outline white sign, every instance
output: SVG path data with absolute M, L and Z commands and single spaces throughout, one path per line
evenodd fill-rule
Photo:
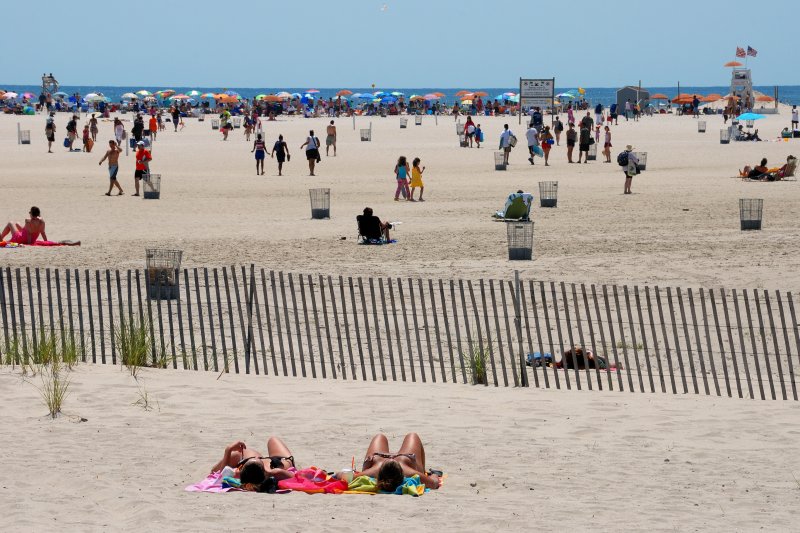
M 554 80 L 552 79 L 520 79 L 520 106 L 524 108 L 529 107 L 537 107 L 544 108 L 552 106 L 554 97 Z

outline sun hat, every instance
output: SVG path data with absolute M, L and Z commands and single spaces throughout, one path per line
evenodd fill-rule
M 629 151 L 631 151 L 635 148 L 630 144 L 626 146 L 626 150 Z
M 146 144 L 142 141 L 138 141 L 137 144 L 138 145 L 143 146 Z

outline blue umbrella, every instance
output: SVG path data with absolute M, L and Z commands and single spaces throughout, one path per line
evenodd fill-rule
M 396 91 L 391 93 L 392 96 L 397 96 L 397 97 L 401 96 L 405 96 L 403 92 Z
M 397 100 L 397 98 L 393 96 L 384 96 L 384 97 L 380 99 L 381 103 L 395 103 Z
M 363 99 L 372 99 L 375 97 L 371 94 L 367 93 L 363 93 L 358 96 L 358 98 Z
M 742 121 L 751 121 L 758 120 L 766 118 L 765 116 L 760 114 L 748 112 L 748 113 L 741 114 L 741 115 L 737 117 L 737 120 Z

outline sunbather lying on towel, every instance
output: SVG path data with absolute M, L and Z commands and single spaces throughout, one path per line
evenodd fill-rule
M 28 245 L 56 246 L 61 245 L 79 246 L 81 241 L 64 241 L 56 242 L 48 241 L 45 231 L 45 222 L 41 217 L 40 209 L 35 206 L 31 206 L 29 213 L 31 218 L 25 220 L 24 226 L 16 222 L 8 222 L 0 234 L 0 241 L 5 241 L 6 236 L 10 234 L 11 236 L 10 242 L 15 244 Z M 41 236 L 42 240 L 37 243 L 37 239 Z
M 751 179 L 758 179 L 769 171 L 767 164 L 767 159 L 763 158 L 760 163 L 754 167 L 746 166 L 740 172 L 740 176 L 744 178 L 745 177 Z
M 235 469 L 244 490 L 260 492 L 268 492 L 272 487 L 272 493 L 277 485 L 277 481 L 294 477 L 295 465 L 294 457 L 284 442 L 279 437 L 270 437 L 267 443 L 268 455 L 263 457 L 260 452 L 246 446 L 244 442 L 238 440 L 227 446 L 222 459 L 212 467 L 211 472 L 220 471 L 227 466 Z
M 556 364 L 556 368 L 576 369 L 584 369 L 588 368 L 593 369 L 606 369 L 610 367 L 608 359 L 602 356 L 596 355 L 590 350 L 577 346 L 564 352 L 562 356 L 562 360 Z M 616 367 L 622 369 L 621 364 Z
M 379 433 L 373 437 L 365 456 L 362 472 L 356 474 L 376 478 L 378 490 L 382 492 L 393 492 L 404 482 L 404 478 L 419 475 L 421 481 L 430 489 L 438 489 L 440 485 L 440 479 L 437 474 L 425 472 L 425 452 L 419 435 L 415 433 L 410 433 L 405 436 L 402 444 L 397 453 L 390 453 L 387 436 Z

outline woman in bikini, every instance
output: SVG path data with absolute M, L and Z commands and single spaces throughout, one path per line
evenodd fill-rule
M 268 456 L 262 456 L 260 452 L 247 447 L 243 441 L 235 441 L 225 448 L 223 458 L 211 468 L 211 473 L 221 470 L 227 466 L 235 469 L 244 490 L 260 492 L 273 492 L 279 480 L 293 478 L 296 471 L 294 457 L 284 442 L 279 437 L 270 437 L 267 443 Z
M 373 438 L 366 453 L 361 472 L 356 475 L 364 475 L 376 478 L 378 490 L 382 492 L 393 492 L 403 483 L 405 478 L 418 475 L 427 488 L 438 489 L 440 485 L 440 479 L 438 474 L 425 471 L 425 451 L 419 435 L 415 433 L 410 433 L 405 436 L 398 453 L 390 453 L 388 439 L 384 434 L 377 434 Z

